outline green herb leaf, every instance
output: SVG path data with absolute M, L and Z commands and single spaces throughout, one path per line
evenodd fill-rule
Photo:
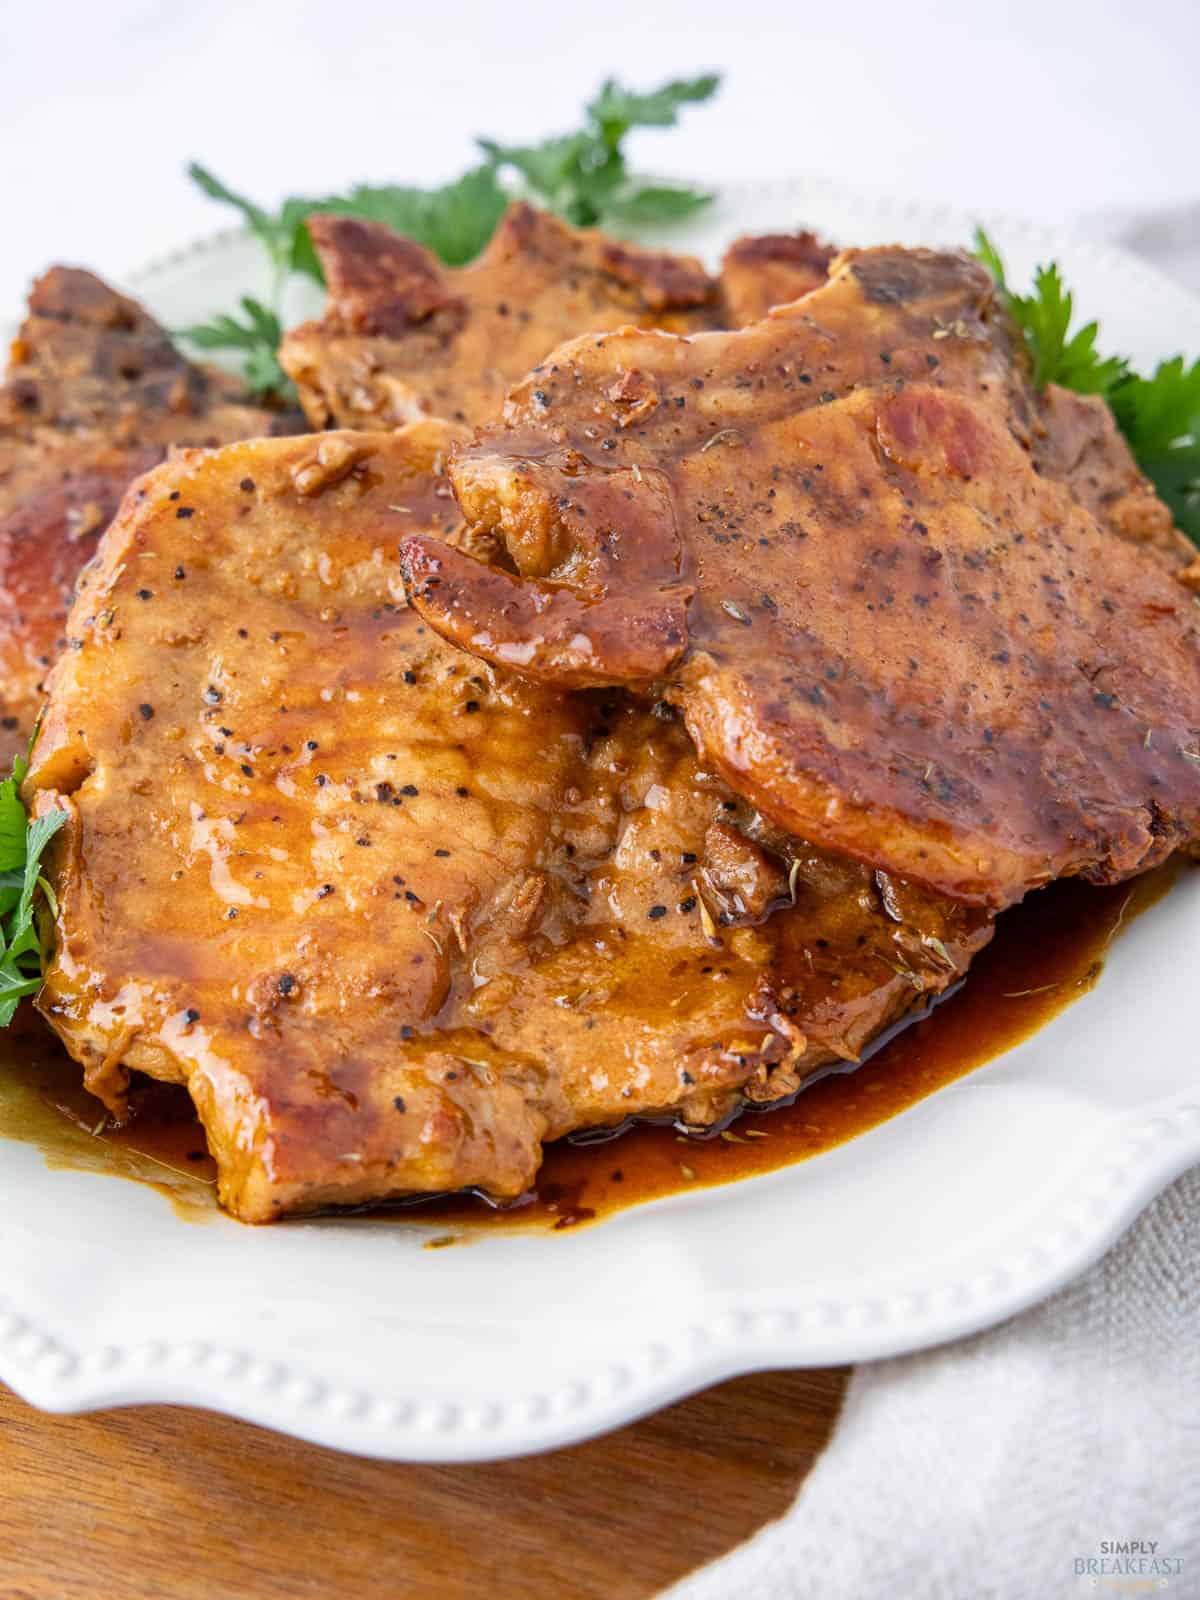
M 1200 545 L 1200 360 L 1187 367 L 1181 355 L 1160 364 L 1151 378 L 1137 374 L 1123 357 L 1103 357 L 1097 349 L 1098 324 L 1094 321 L 1072 332 L 1073 300 L 1054 264 L 1036 270 L 1034 294 L 1023 296 L 1011 291 L 999 252 L 982 229 L 975 230 L 975 254 L 990 271 L 1031 353 L 1035 386 L 1053 382 L 1077 392 L 1104 396 L 1140 467 L 1171 510 L 1178 527 Z
M 38 923 L 39 897 L 53 908 L 53 895 L 40 870 L 41 859 L 52 838 L 67 821 L 67 812 L 55 809 L 30 822 L 18 792 L 26 770 L 25 761 L 15 760 L 12 774 L 0 786 L 0 860 L 4 861 L 0 876 L 0 1028 L 10 1022 L 21 999 L 36 992 L 41 984 L 46 956 Z
M 1163 455 L 1179 445 L 1180 441 L 1195 434 L 1200 423 L 1200 359 L 1187 368 L 1181 355 L 1161 364 L 1150 379 L 1132 375 L 1112 392 L 1112 407 L 1122 429 L 1136 454 Z
M 975 254 L 992 274 L 1013 317 L 1023 335 L 1033 361 L 1033 380 L 1038 389 L 1052 382 L 1082 393 L 1108 394 L 1129 376 L 1129 366 L 1122 358 L 1103 358 L 1096 349 L 1098 324 L 1094 321 L 1072 332 L 1074 304 L 1055 263 L 1037 268 L 1033 295 L 1019 295 L 1008 285 L 1004 264 L 993 242 L 981 228 L 976 229 Z
M 536 198 L 577 226 L 592 226 L 605 222 L 643 223 L 688 215 L 711 202 L 712 195 L 690 187 L 650 184 L 630 177 L 621 145 L 633 126 L 674 126 L 683 105 L 708 100 L 718 89 L 720 78 L 711 74 L 691 80 L 670 82 L 645 95 L 627 90 L 611 79 L 586 109 L 586 124 L 580 131 L 533 146 L 506 146 L 490 140 L 479 140 L 486 155 L 498 167 L 510 166 L 520 175 Z
M 1132 375 L 1114 389 L 1109 399 L 1118 422 L 1142 468 L 1174 515 L 1177 524 L 1193 541 L 1200 545 L 1200 360 L 1187 367 L 1181 356 L 1160 364 L 1151 378 Z
M 607 81 L 594 101 L 586 108 L 589 119 L 600 128 L 605 139 L 614 147 L 630 128 L 637 126 L 672 126 L 677 123 L 679 112 L 686 104 L 703 102 L 712 98 L 721 84 L 719 74 L 705 74 L 693 79 L 671 81 L 646 94 L 626 90 L 614 80 Z
M 472 169 L 455 182 L 433 190 L 404 186 L 358 186 L 346 196 L 325 201 L 318 209 L 334 213 L 358 216 L 379 222 L 425 246 L 450 266 L 459 266 L 475 258 L 488 243 L 510 199 L 498 182 L 494 166 L 489 162 Z
M 629 186 L 612 200 L 608 209 L 608 217 L 634 225 L 658 221 L 682 219 L 711 204 L 715 197 L 713 193 L 684 186 L 654 185 Z
M 1000 290 L 1006 294 L 1007 287 L 1005 266 L 993 242 L 983 228 L 977 225 L 974 232 L 974 255 L 987 269 Z
M 1096 350 L 1098 323 L 1092 322 L 1072 333 L 1073 297 L 1065 288 L 1056 264 L 1036 269 L 1034 295 L 1024 297 L 1008 293 L 1034 358 L 1034 382 L 1039 388 L 1050 382 L 1084 393 L 1107 394 L 1114 384 L 1127 375 L 1128 365 L 1120 358 L 1102 358 Z
M 25 811 L 18 794 L 20 779 L 15 773 L 0 784 L 0 873 L 7 874 L 22 867 L 25 857 L 25 849 L 27 824 Z
M 204 350 L 230 349 L 242 354 L 242 373 L 248 387 L 256 394 L 273 394 L 282 399 L 294 399 L 294 391 L 276 356 L 283 331 L 278 316 L 254 298 L 246 296 L 240 300 L 245 320 L 241 322 L 233 315 L 219 315 L 207 323 L 190 326 L 179 331 L 177 336 Z
M 1200 547 L 1200 445 L 1194 440 L 1162 457 L 1139 457 L 1139 465 L 1154 484 L 1158 494 L 1170 509 L 1177 526 L 1196 544 Z
M 292 229 L 286 216 L 287 206 L 278 214 L 270 213 L 252 201 L 231 189 L 211 172 L 196 162 L 191 162 L 187 168 L 188 176 L 211 198 L 234 207 L 241 213 L 250 229 L 263 243 L 279 277 L 293 268 L 293 242 Z M 289 202 L 294 206 L 302 202 Z

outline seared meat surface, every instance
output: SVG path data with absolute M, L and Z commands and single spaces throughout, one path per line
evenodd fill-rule
M 377 223 L 335 214 L 315 214 L 308 225 L 330 289 L 325 315 L 286 334 L 279 357 L 300 391 L 303 407 L 313 427 L 391 428 L 429 414 L 478 422 L 498 408 L 508 388 L 562 340 L 584 331 L 631 325 L 686 331 L 719 325 L 718 287 L 695 259 L 641 250 L 599 233 L 574 229 L 548 213 L 516 202 L 505 215 L 483 255 L 463 269 L 446 269 L 425 248 Z
M 76 580 L 132 478 L 160 461 L 173 443 L 212 444 L 268 432 L 280 424 L 280 415 L 253 405 L 233 378 L 189 364 L 178 355 L 165 332 L 136 304 L 85 271 L 56 266 L 34 284 L 24 325 L 13 345 L 6 383 L 0 390 L 0 760 L 5 764 L 28 743 L 47 671 L 63 643 L 65 617 Z
M 693 258 L 641 250 L 595 231 L 575 229 L 550 214 L 518 202 L 509 209 L 483 256 L 463 269 L 446 269 L 424 248 L 378 223 L 336 214 L 316 214 L 308 224 L 329 288 L 324 317 L 293 329 L 284 338 L 279 357 L 298 388 L 312 427 L 392 428 L 431 414 L 476 423 L 496 413 L 510 385 L 527 375 L 558 344 L 587 330 L 604 331 L 627 325 L 684 333 L 754 322 L 773 305 L 796 299 L 822 283 L 834 252 L 810 233 L 740 238 L 725 255 L 719 280 L 713 280 Z
M 1049 384 L 1041 397 L 1034 421 L 1033 450 L 1038 470 L 1066 484 L 1105 529 L 1139 545 L 1191 588 L 1200 590 L 1200 567 L 1195 546 L 1175 525 L 1170 511 L 1138 467 L 1105 402 L 1098 396 L 1080 394 Z
M 1089 447 L 1056 450 L 1057 400 L 1038 402 L 985 272 L 966 257 L 895 248 L 843 254 L 825 286 L 743 331 L 679 338 L 630 330 L 578 340 L 549 355 L 450 471 L 478 553 L 504 552 L 496 566 L 416 535 L 405 547 L 413 603 L 447 637 L 493 662 L 558 686 L 617 685 L 677 702 L 700 749 L 735 789 L 788 831 L 971 903 L 1002 907 L 1055 876 L 1078 873 L 1109 882 L 1146 869 L 1200 835 L 1200 654 L 1195 601 L 1163 558 L 1164 540 L 1137 534 L 1150 494 L 1134 472 L 1115 499 L 1104 486 Z
M 879 1029 L 958 978 L 990 932 L 990 917 L 788 839 L 728 792 L 666 708 L 644 709 L 608 691 L 565 697 L 452 649 L 405 606 L 397 545 L 416 528 L 441 541 L 461 537 L 442 463 L 455 431 L 432 420 L 387 435 L 342 433 L 183 452 L 133 486 L 79 592 L 26 791 L 36 806 L 68 809 L 48 867 L 58 899 L 57 948 L 39 1004 L 96 1091 L 119 1115 L 130 1068 L 187 1084 L 218 1162 L 223 1203 L 247 1221 L 407 1192 L 472 1186 L 510 1197 L 531 1184 L 545 1139 L 633 1114 L 673 1114 L 696 1125 L 790 1091 L 815 1065 L 855 1054 Z
M 824 284 L 837 251 L 809 231 L 790 234 L 750 235 L 736 239 L 723 257 L 720 278 L 727 327 L 738 328 L 762 319 L 773 306 L 789 304 Z

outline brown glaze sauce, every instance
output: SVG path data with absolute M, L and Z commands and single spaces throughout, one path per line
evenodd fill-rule
M 745 1113 L 720 1132 L 688 1137 L 671 1125 L 635 1125 L 616 1132 L 569 1137 L 548 1146 L 535 1190 L 510 1206 L 496 1207 L 469 1193 L 415 1200 L 360 1213 L 355 1222 L 416 1222 L 443 1230 L 428 1242 L 431 1248 L 465 1241 L 479 1228 L 568 1229 L 650 1199 L 776 1170 L 839 1145 L 909 1107 L 1025 1039 L 1095 984 L 1115 935 L 1168 891 L 1184 867 L 1175 860 L 1130 884 L 1100 889 L 1072 879 L 1055 883 L 999 917 L 994 940 L 977 958 L 966 981 L 921 1019 L 904 1024 L 860 1065 L 816 1075 L 791 1101 L 766 1111 Z M 215 1169 L 185 1091 L 144 1081 L 133 1092 L 134 1117 L 124 1128 L 109 1127 L 103 1107 L 82 1088 L 78 1070 L 30 1011 L 0 1041 L 0 1136 L 36 1144 L 51 1167 L 106 1172 L 151 1184 L 169 1197 L 181 1215 L 194 1219 L 215 1214 Z

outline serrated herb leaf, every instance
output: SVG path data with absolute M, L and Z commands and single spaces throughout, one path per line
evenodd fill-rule
M 486 163 L 472 169 L 454 182 L 431 191 L 409 186 L 359 186 L 344 197 L 327 201 L 319 208 L 330 212 L 359 216 L 376 221 L 414 239 L 453 267 L 474 259 L 488 243 L 509 202 L 509 196 L 499 184 L 493 164 Z
M 609 203 L 608 217 L 634 225 L 656 221 L 680 220 L 711 204 L 715 197 L 713 193 L 688 187 L 657 184 L 628 187 Z
M 278 360 L 277 353 L 282 334 L 280 319 L 274 312 L 252 297 L 244 296 L 240 301 L 245 318 L 241 322 L 233 315 L 218 315 L 209 322 L 195 325 L 179 330 L 178 337 L 203 350 L 232 350 L 241 353 L 243 378 L 252 392 L 262 395 L 272 394 L 283 400 L 294 399 L 294 391 Z
M 46 848 L 67 819 L 67 812 L 55 809 L 30 822 L 18 791 L 27 765 L 18 758 L 9 777 L 0 786 L 0 846 L 4 865 L 0 873 L 0 1028 L 9 1024 L 21 999 L 36 992 L 41 985 L 45 958 L 38 922 L 39 895 L 53 908 L 53 892 L 41 874 L 40 864 Z
M 1200 359 L 1187 368 L 1181 355 L 1158 366 L 1151 378 L 1132 376 L 1113 391 L 1112 402 L 1114 413 L 1136 453 L 1151 455 L 1165 454 L 1178 445 L 1181 439 L 1194 435 L 1200 425 Z
M 988 270 L 1001 292 L 1007 293 L 1006 271 L 1003 261 L 991 239 L 982 227 L 977 225 L 974 232 L 974 255 Z
M 1123 357 L 1102 356 L 1097 348 L 1098 324 L 1094 321 L 1072 332 L 1074 304 L 1055 264 L 1037 269 L 1033 294 L 1025 296 L 1012 292 L 999 251 L 981 228 L 976 230 L 975 254 L 990 271 L 1031 353 L 1034 383 L 1040 388 L 1050 381 L 1078 392 L 1104 396 L 1140 467 L 1171 510 L 1178 527 L 1200 545 L 1200 360 L 1188 367 L 1181 355 L 1162 363 L 1151 377 L 1139 375 Z
M 1117 420 L 1139 463 L 1175 516 L 1176 523 L 1193 541 L 1200 545 L 1200 359 L 1188 367 L 1181 355 L 1160 364 L 1150 378 L 1131 374 L 1108 397 Z
M 282 214 L 273 214 L 232 189 L 207 169 L 193 161 L 187 168 L 188 175 L 210 198 L 232 206 L 241 213 L 250 229 L 262 242 L 279 275 L 290 269 L 290 236 Z
M 719 74 L 705 74 L 690 80 L 673 80 L 646 94 L 627 90 L 614 80 L 607 80 L 596 99 L 586 108 L 589 119 L 599 127 L 609 144 L 617 144 L 633 126 L 674 126 L 680 111 L 687 104 L 708 101 L 720 86 Z
M 646 183 L 629 174 L 621 145 L 633 126 L 673 126 L 683 105 L 708 100 L 718 89 L 720 78 L 711 74 L 694 79 L 670 82 L 646 94 L 629 91 L 611 79 L 586 109 L 586 124 L 580 131 L 532 146 L 506 146 L 487 139 L 479 141 L 487 157 L 499 167 L 513 167 L 536 198 L 577 226 L 617 223 L 642 224 L 686 216 L 712 201 L 709 193 L 688 187 Z
M 0 873 L 7 874 L 21 867 L 24 861 L 27 824 L 25 811 L 18 794 L 19 781 L 15 774 L 0 783 Z

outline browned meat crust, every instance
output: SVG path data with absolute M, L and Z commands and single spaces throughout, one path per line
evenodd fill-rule
M 1051 385 L 1046 388 L 1035 417 L 1033 449 L 1038 468 L 1048 476 L 1064 481 L 1102 526 L 1121 537 L 1140 545 L 1191 587 L 1200 589 L 1200 567 L 1195 546 L 1175 525 L 1169 508 L 1159 499 L 1151 483 L 1140 470 L 1106 403 L 1097 395 L 1082 395 Z
M 441 632 L 480 656 L 557 685 L 617 684 L 677 701 L 698 744 L 733 786 L 792 832 L 970 902 L 1003 907 L 1052 877 L 1078 872 L 1108 882 L 1146 869 L 1200 833 L 1200 656 L 1195 602 L 1091 471 L 1090 450 L 1057 451 L 1058 399 L 1038 407 L 986 273 L 966 257 L 896 249 L 845 253 L 826 286 L 744 331 L 683 339 L 625 331 L 564 345 L 511 394 L 504 416 L 451 466 L 457 495 L 482 549 L 502 548 L 506 564 L 492 567 L 416 536 L 404 552 L 415 604 Z
M 723 257 L 720 279 L 727 326 L 735 329 L 760 320 L 773 306 L 789 304 L 824 284 L 837 250 L 809 231 L 788 234 L 754 235 L 737 238 Z
M 547 213 L 517 202 L 508 211 L 483 255 L 463 269 L 447 269 L 420 246 L 379 224 L 336 214 L 316 214 L 308 225 L 330 289 L 325 316 L 288 332 L 279 353 L 314 427 L 390 428 L 429 414 L 476 422 L 493 413 L 510 385 L 559 342 L 586 329 L 609 329 L 628 324 L 684 332 L 717 325 L 721 317 L 717 285 L 692 258 L 639 250 L 598 233 L 576 230 Z
M 855 1055 L 880 1028 L 959 977 L 990 931 L 990 918 L 780 836 L 706 770 L 678 721 L 607 694 L 566 697 L 478 663 L 442 642 L 404 603 L 397 542 L 415 527 L 456 539 L 458 515 L 440 467 L 453 431 L 432 421 L 387 434 L 265 441 L 181 454 L 132 488 L 83 584 L 69 624 L 77 645 L 59 661 L 27 791 L 39 807 L 66 806 L 70 817 L 49 867 L 58 898 L 57 949 L 39 1005 L 100 1094 L 119 1112 L 129 1068 L 187 1083 L 219 1163 L 222 1200 L 247 1221 L 411 1191 L 473 1186 L 513 1196 L 534 1179 L 543 1139 L 636 1114 L 672 1113 L 695 1124 L 788 1092 L 819 1063 Z
M 26 744 L 40 703 L 44 678 L 63 641 L 64 620 L 78 573 L 93 552 L 131 479 L 161 460 L 173 443 L 214 444 L 276 429 L 281 417 L 250 403 L 237 382 L 220 373 L 192 366 L 178 355 L 165 332 L 139 306 L 84 270 L 55 266 L 34 284 L 24 325 L 13 345 L 6 384 L 0 390 L 0 758 L 5 763 Z

